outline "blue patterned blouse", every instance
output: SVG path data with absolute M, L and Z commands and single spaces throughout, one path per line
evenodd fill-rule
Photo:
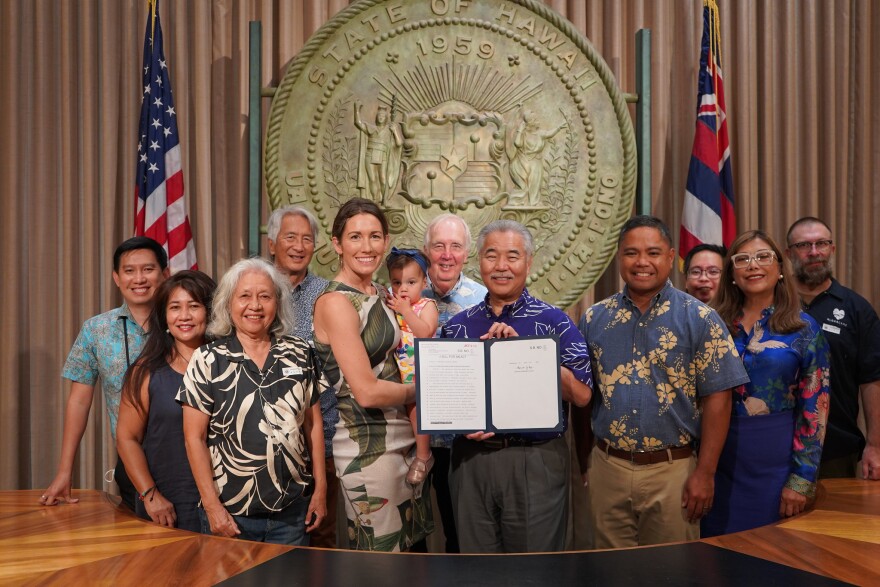
M 813 495 L 826 431 L 829 401 L 829 346 L 816 322 L 803 311 L 799 316 L 808 324 L 800 330 L 786 335 L 771 332 L 768 324 L 774 308 L 765 309 L 749 334 L 737 323 L 736 331 L 732 336 L 750 378 L 750 382 L 734 388 L 733 416 L 745 416 L 794 410 L 796 415 L 791 471 L 785 486 L 805 495 Z

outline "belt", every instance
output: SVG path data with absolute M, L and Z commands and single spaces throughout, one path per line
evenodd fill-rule
M 499 450 L 511 447 L 530 447 L 542 445 L 554 439 L 533 440 L 520 438 L 513 436 L 496 436 L 480 441 L 468 439 L 463 439 L 475 447 L 481 447 L 486 450 Z
M 650 451 L 628 451 L 619 449 L 612 447 L 603 439 L 598 439 L 596 445 L 598 449 L 608 455 L 640 465 L 646 465 L 664 462 L 669 462 L 690 457 L 694 451 L 693 446 L 666 447 Z

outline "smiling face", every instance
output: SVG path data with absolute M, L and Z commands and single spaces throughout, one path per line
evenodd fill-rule
M 460 221 L 453 219 L 445 219 L 432 227 L 426 252 L 430 261 L 429 276 L 434 287 L 439 294 L 444 295 L 458 283 L 468 254 L 466 233 Z
M 769 298 L 764 303 L 768 306 L 772 304 L 776 285 L 779 281 L 782 269 L 780 260 L 776 258 L 771 245 L 762 239 L 756 238 L 745 243 L 729 255 L 732 260 L 742 255 L 744 260 L 746 256 L 751 257 L 748 263 L 738 268 L 731 263 L 733 279 L 736 285 L 747 299 Z M 769 264 L 763 265 L 753 257 L 767 259 L 767 251 L 772 255 Z
M 125 301 L 130 308 L 142 306 L 151 306 L 157 287 L 166 279 L 166 273 L 162 270 L 154 253 L 148 249 L 135 249 L 122 254 L 120 258 L 119 269 L 113 271 L 113 278 Z
M 486 235 L 480 253 L 480 270 L 483 281 L 489 291 L 492 307 L 506 305 L 515 302 L 523 292 L 530 271 L 532 259 L 527 253 L 523 238 L 520 234 L 510 231 L 496 231 Z
M 333 244 L 336 251 L 340 256 L 341 267 L 340 274 L 348 274 L 360 281 L 370 281 L 381 263 L 390 238 L 383 231 L 382 226 L 378 218 L 369 213 L 361 213 L 353 216 L 347 220 L 341 232 L 341 238 L 333 237 Z
M 249 271 L 242 274 L 230 299 L 229 308 L 233 324 L 238 332 L 245 334 L 252 338 L 268 338 L 271 326 L 276 317 L 277 297 L 273 281 L 268 275 L 260 271 Z
M 426 278 L 417 262 L 409 262 L 403 266 L 393 269 L 389 272 L 393 292 L 398 297 L 408 300 L 411 304 L 417 302 L 421 297 L 421 292 L 426 288 Z
M 205 306 L 194 299 L 190 293 L 182 287 L 177 287 L 171 292 L 166 305 L 166 319 L 167 327 L 174 340 L 189 347 L 199 347 L 204 341 L 207 323 L 207 312 Z
M 620 242 L 618 250 L 619 270 L 621 276 L 628 287 L 630 298 L 650 298 L 663 288 L 672 270 L 674 255 L 674 251 L 656 228 L 641 226 L 628 231 Z
M 287 214 L 282 220 L 276 240 L 269 239 L 268 244 L 269 253 L 274 256 L 275 266 L 285 274 L 292 277 L 305 276 L 315 250 L 315 243 L 310 224 L 306 218 L 298 214 Z
M 719 254 L 712 251 L 704 250 L 693 255 L 687 274 L 685 288 L 688 293 L 705 303 L 710 303 L 717 292 L 723 260 Z

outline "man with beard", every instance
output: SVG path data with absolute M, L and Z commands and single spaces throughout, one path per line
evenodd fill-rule
M 831 230 L 821 219 L 805 216 L 793 223 L 787 234 L 787 254 L 792 264 L 804 310 L 820 324 L 831 349 L 831 402 L 827 432 L 820 467 L 820 478 L 855 477 L 860 454 L 862 458 L 862 476 L 867 479 L 880 479 L 880 320 L 869 302 L 852 290 L 841 285 L 833 276 L 832 257 L 835 251 Z M 866 438 L 858 427 L 859 391 L 865 412 Z

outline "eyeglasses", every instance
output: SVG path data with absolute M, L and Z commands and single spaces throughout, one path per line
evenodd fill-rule
M 735 268 L 740 269 L 748 267 L 752 261 L 755 261 L 757 265 L 762 266 L 770 265 L 775 261 L 776 256 L 774 251 L 767 249 L 757 250 L 754 254 L 740 253 L 732 256 L 731 260 Z
M 828 251 L 833 243 L 833 241 L 829 239 L 823 239 L 815 241 L 803 241 L 789 245 L 789 249 L 794 249 L 802 253 L 808 253 L 814 246 L 818 252 L 824 253 Z
M 710 278 L 719 278 L 721 273 L 721 269 L 716 267 L 711 267 L 704 269 L 697 267 L 691 267 L 686 273 L 688 277 L 693 279 L 697 279 L 701 278 L 703 274 Z

